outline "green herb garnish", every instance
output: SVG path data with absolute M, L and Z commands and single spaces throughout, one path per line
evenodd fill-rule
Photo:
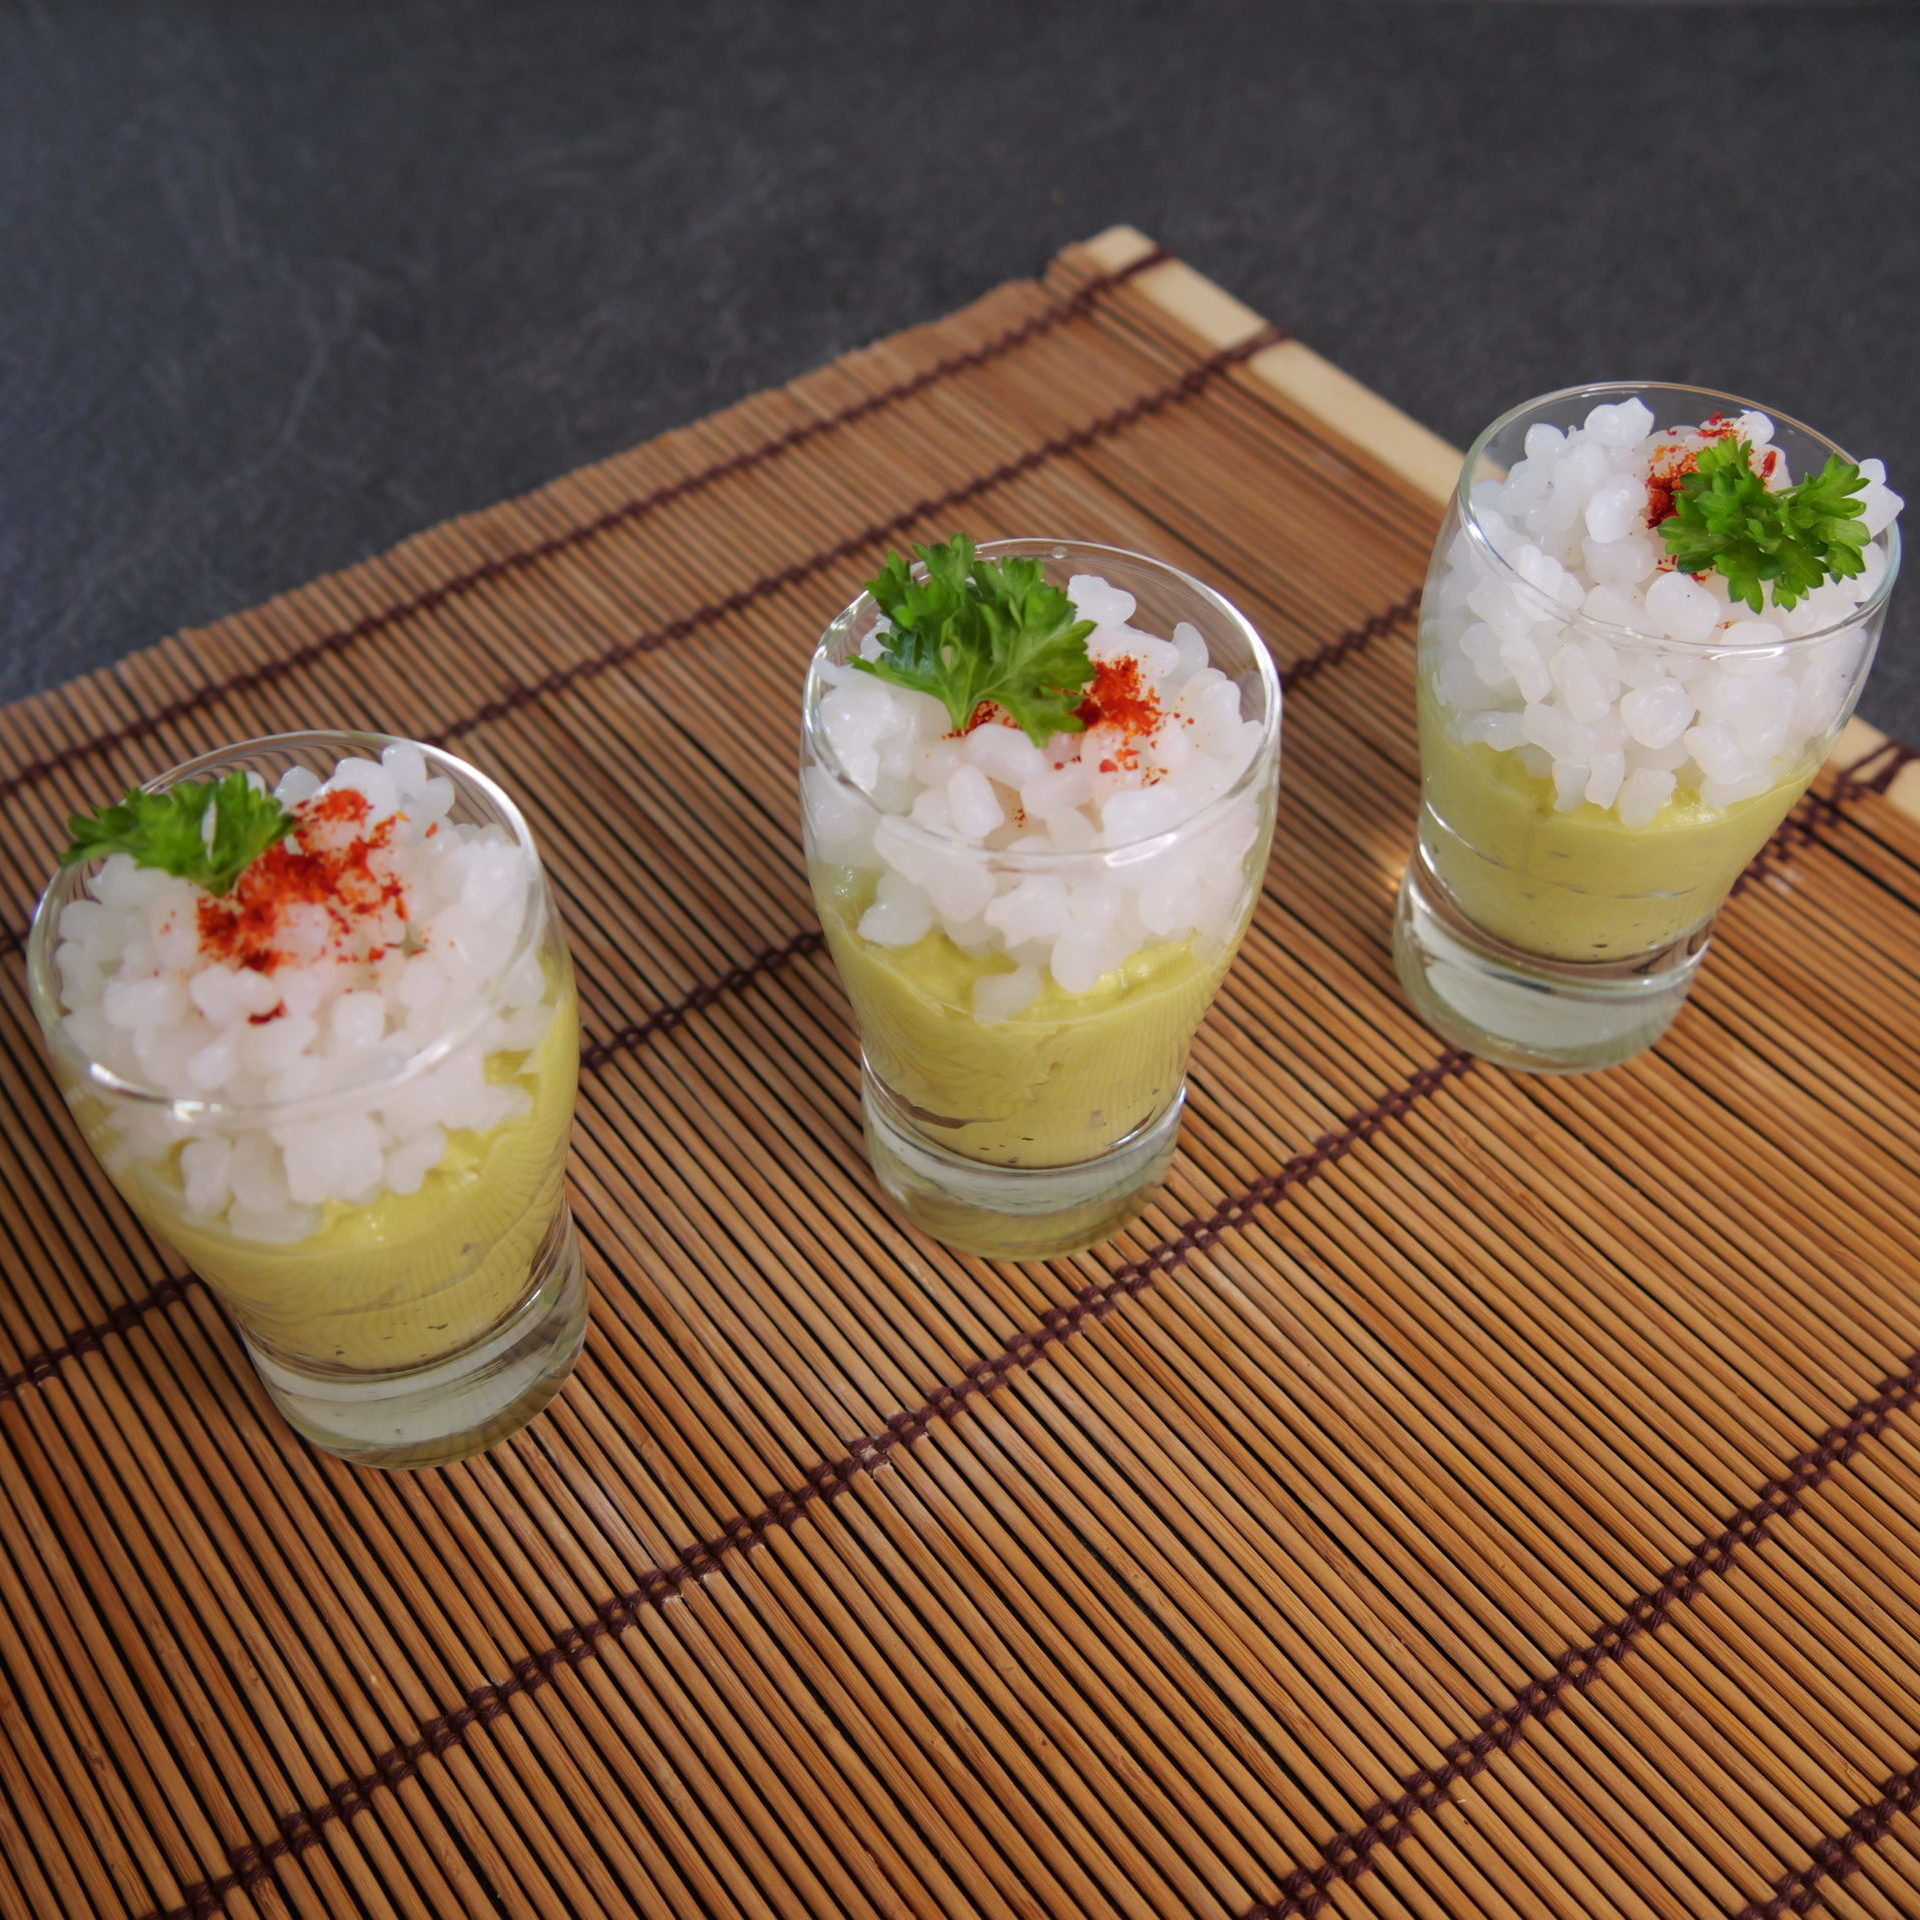
M 215 781 L 179 783 L 159 795 L 131 788 L 123 801 L 68 819 L 73 842 L 60 857 L 61 866 L 115 853 L 129 854 L 139 866 L 160 869 L 198 884 L 214 895 L 226 895 L 257 856 L 294 830 L 295 816 L 276 798 L 255 788 L 242 771 L 234 771 Z
M 980 562 L 972 538 L 957 533 L 946 544 L 916 548 L 928 577 L 916 581 L 905 560 L 893 552 L 868 589 L 892 625 L 879 660 L 854 659 L 851 664 L 890 683 L 932 695 L 943 703 L 955 730 L 965 730 L 983 702 L 992 701 L 1041 747 L 1056 733 L 1084 730 L 1076 710 L 1095 672 L 1084 642 L 1096 623 L 1078 618 L 1067 594 L 1046 582 L 1040 560 L 1022 557 Z
M 1770 491 L 1752 465 L 1749 442 L 1732 436 L 1706 444 L 1696 456 L 1695 470 L 1680 477 L 1674 492 L 1674 512 L 1659 524 L 1661 534 L 1678 570 L 1698 574 L 1717 569 L 1727 581 L 1730 597 L 1759 613 L 1763 608 L 1763 586 L 1771 583 L 1774 605 L 1790 609 L 1808 592 L 1829 580 L 1863 573 L 1863 550 L 1871 539 L 1854 498 L 1866 484 L 1859 468 L 1831 454 L 1821 472 L 1779 492 Z

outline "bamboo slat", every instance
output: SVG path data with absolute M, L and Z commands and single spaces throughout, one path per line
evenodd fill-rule
M 957 314 L 0 715 L 0 1915 L 992 1915 L 1873 1916 L 1920 1912 L 1920 805 L 1907 750 L 1859 727 L 1729 905 L 1694 1003 L 1657 1052 L 1603 1077 L 1537 1082 L 1443 1051 L 1399 1001 L 1385 940 L 1416 797 L 1409 626 L 1452 450 L 1133 232 L 1118 228 Z M 355 723 L 448 741 L 523 798 L 559 889 L 580 971 L 587 1044 L 571 1186 L 595 1292 L 587 1356 L 548 1414 L 487 1457 L 429 1474 L 363 1474 L 306 1449 L 274 1418 L 213 1302 L 129 1217 L 76 1138 L 38 1057 L 17 942 L 70 810 L 224 738 Z M 793 767 L 798 693 L 811 642 L 889 545 L 963 526 L 982 537 L 1040 530 L 1152 550 L 1216 582 L 1268 635 L 1290 691 L 1280 831 L 1253 931 L 1196 1048 L 1185 1144 L 1163 1196 L 1109 1248 L 1026 1267 L 962 1259 L 901 1229 L 876 1201 L 861 1159 L 853 1039 L 799 871 Z

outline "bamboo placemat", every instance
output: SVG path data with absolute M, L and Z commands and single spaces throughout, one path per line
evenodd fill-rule
M 1402 1008 L 1386 955 L 1390 907 L 1415 808 L 1409 620 L 1451 454 L 1331 368 L 1121 231 L 970 307 L 637 450 L 0 715 L 0 925 L 22 927 L 69 810 L 223 739 L 303 725 L 368 724 L 451 742 L 525 800 L 565 900 L 589 1035 L 572 1188 L 596 1291 L 588 1354 L 556 1406 L 516 1441 L 457 1469 L 381 1477 L 306 1451 L 271 1414 L 217 1309 L 135 1225 L 87 1160 L 41 1066 L 15 950 L 0 984 L 0 1909 L 9 1915 L 861 1915 L 1902 1916 L 1920 1911 L 1920 1181 L 1920 828 L 1900 804 L 1904 751 L 1859 735 L 1730 905 L 1694 1003 L 1655 1055 L 1589 1080 L 1512 1077 L 1444 1051 Z M 904 1231 L 875 1203 L 860 1154 L 852 1037 L 795 856 L 794 729 L 807 651 L 888 544 L 960 527 L 1110 539 L 1192 568 L 1250 611 L 1289 670 L 1281 829 L 1255 928 L 1197 1047 L 1185 1147 L 1162 1202 L 1114 1246 L 1042 1266 L 962 1260 Z

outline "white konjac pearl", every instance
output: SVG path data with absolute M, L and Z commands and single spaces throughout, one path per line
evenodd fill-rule
M 1720 617 L 1720 603 L 1709 590 L 1684 573 L 1672 572 L 1659 577 L 1649 586 L 1646 596 L 1646 608 L 1658 630 L 1674 640 L 1703 641 L 1711 635 Z

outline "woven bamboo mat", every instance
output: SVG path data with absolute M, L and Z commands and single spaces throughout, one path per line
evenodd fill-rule
M 564 898 L 589 1036 L 572 1186 L 596 1292 L 588 1354 L 549 1414 L 489 1457 L 431 1474 L 360 1473 L 305 1449 L 272 1417 L 216 1307 L 134 1224 L 88 1162 L 41 1068 L 15 951 L 0 992 L 0 1911 L 7 1915 L 862 1915 L 1896 1916 L 1920 1913 L 1920 827 L 1901 804 L 1902 752 L 1859 735 L 1732 902 L 1693 1005 L 1655 1055 L 1592 1080 L 1511 1077 L 1444 1052 L 1403 1010 L 1386 957 L 1390 906 L 1415 807 L 1409 618 L 1451 456 L 1332 369 L 1121 232 L 965 309 L 661 440 L 0 715 L 0 925 L 22 927 L 68 810 L 226 738 L 304 725 L 366 724 L 451 742 L 525 800 Z M 1185 1148 L 1164 1198 L 1133 1233 L 1087 1257 L 1019 1268 L 958 1259 L 890 1222 L 860 1159 L 853 1043 L 796 860 L 795 713 L 810 643 L 889 543 L 961 527 L 1106 539 L 1168 557 L 1217 583 L 1256 618 L 1289 671 L 1281 830 L 1255 928 L 1197 1047 Z

